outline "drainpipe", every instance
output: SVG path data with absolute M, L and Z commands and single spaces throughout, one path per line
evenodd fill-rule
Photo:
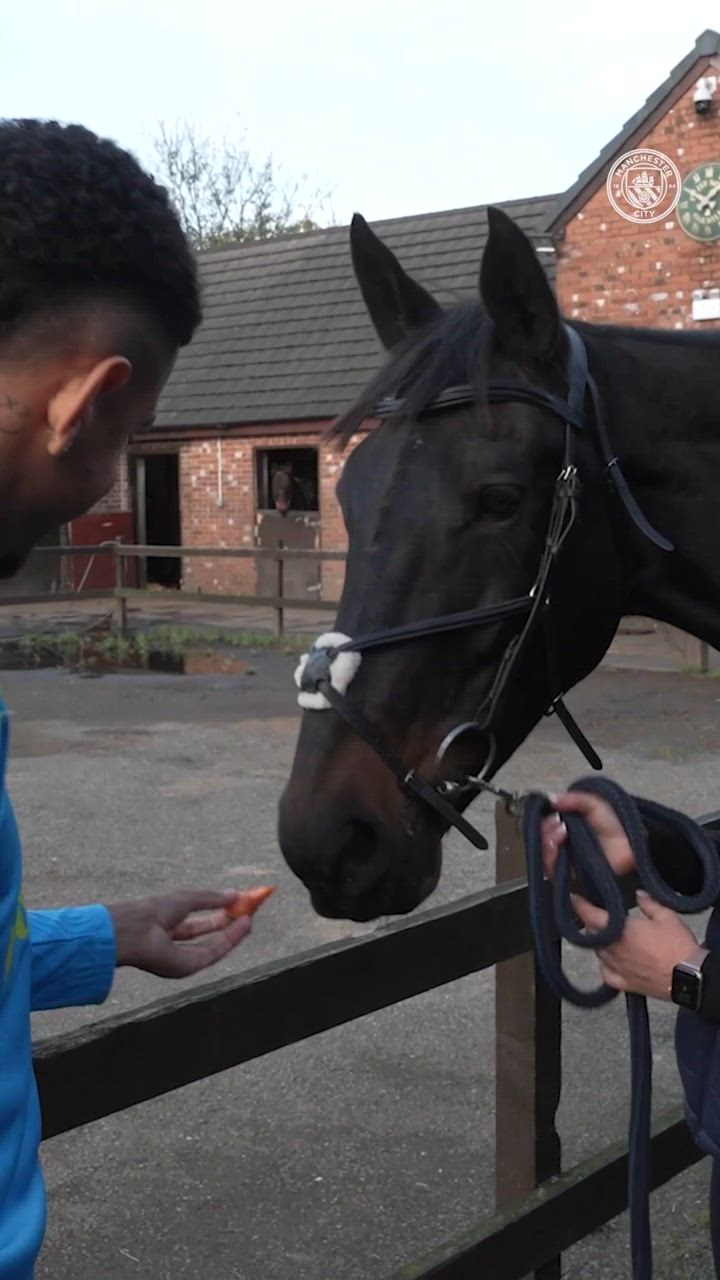
M 216 504 L 218 508 L 223 508 L 224 504 L 223 491 L 223 471 L 222 448 L 222 442 L 220 438 L 217 439 L 217 495 Z

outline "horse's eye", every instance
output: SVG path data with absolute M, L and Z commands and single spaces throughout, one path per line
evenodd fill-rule
M 522 498 L 522 489 L 516 486 L 508 485 L 494 485 L 485 487 L 477 494 L 477 509 L 480 516 L 488 519 L 501 520 L 509 519 L 516 513 Z

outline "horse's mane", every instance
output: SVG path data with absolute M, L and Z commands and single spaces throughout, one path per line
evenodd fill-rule
M 438 319 L 408 337 L 393 350 L 389 358 L 351 407 L 332 423 L 326 434 L 344 448 L 363 422 L 371 418 L 378 402 L 387 397 L 404 396 L 403 410 L 397 414 L 396 421 L 414 417 L 450 385 L 467 384 L 474 386 L 481 400 L 486 385 L 489 353 L 492 341 L 492 325 L 478 300 L 460 303 L 441 313 Z M 668 330 L 611 324 L 580 322 L 574 326 L 587 338 L 598 335 L 631 342 L 648 341 L 661 345 L 696 348 L 720 346 L 720 334 L 717 330 L 710 332 Z
M 331 425 L 328 432 L 343 448 L 365 420 L 373 417 L 373 411 L 382 398 L 401 396 L 405 398 L 402 413 L 398 413 L 398 419 L 414 417 L 444 390 L 451 385 L 470 384 L 477 388 L 478 395 L 482 396 L 486 378 L 488 351 L 492 336 L 492 328 L 479 301 L 459 304 L 444 312 L 434 322 L 408 337 L 394 349 L 388 360 L 366 387 L 354 404 Z

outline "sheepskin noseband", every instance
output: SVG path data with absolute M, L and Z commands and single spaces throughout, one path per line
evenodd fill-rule
M 325 633 L 312 644 L 310 651 L 302 656 L 294 675 L 295 682 L 299 689 L 298 702 L 303 709 L 320 711 L 330 708 L 330 704 L 322 691 L 317 687 L 320 679 L 328 679 L 335 690 L 344 696 L 361 663 L 361 654 L 350 650 L 337 653 L 333 651 L 342 645 L 353 643 L 351 638 L 341 633 Z

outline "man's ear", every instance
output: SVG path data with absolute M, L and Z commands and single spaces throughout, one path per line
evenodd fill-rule
M 49 435 L 48 452 L 55 456 L 59 456 L 67 452 L 83 426 L 89 422 L 98 399 L 127 385 L 132 373 L 132 366 L 125 357 L 113 356 L 100 361 L 89 371 L 71 378 L 58 389 L 49 401 L 47 411 L 47 422 Z

